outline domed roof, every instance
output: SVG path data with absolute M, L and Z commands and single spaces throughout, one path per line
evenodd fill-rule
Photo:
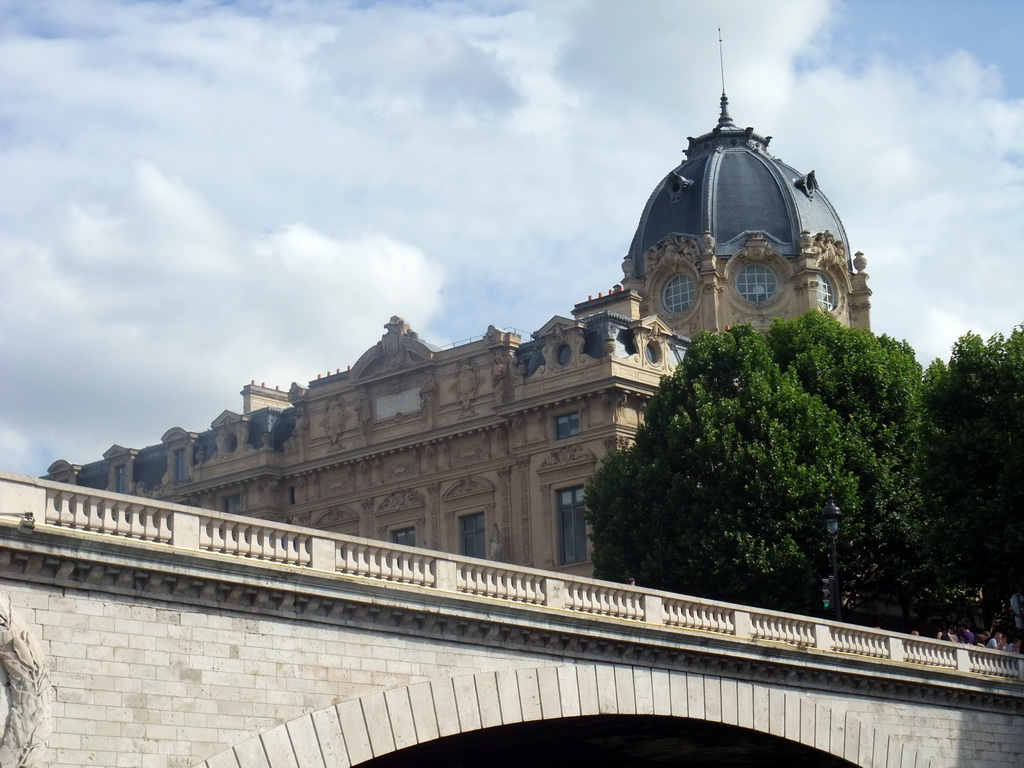
M 629 250 L 636 278 L 643 276 L 644 253 L 670 234 L 698 237 L 709 231 L 716 241 L 715 254 L 727 257 L 741 249 L 748 232 L 764 232 L 775 250 L 786 257 L 800 253 L 800 233 L 805 230 L 813 234 L 827 231 L 848 247 L 842 223 L 831 204 L 819 189 L 814 171 L 799 172 L 766 151 L 771 138 L 759 135 L 751 128 L 737 128 L 728 112 L 728 100 L 723 91 L 718 125 L 710 132 L 688 140 L 687 159 L 664 178 L 653 191 L 645 207 Z

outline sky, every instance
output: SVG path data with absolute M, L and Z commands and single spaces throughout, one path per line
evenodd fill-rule
M 0 469 L 40 476 L 53 461 L 96 462 L 112 444 L 142 449 L 176 426 L 202 432 L 223 410 L 241 410 L 240 389 L 251 381 L 286 388 L 351 364 L 381 337 L 390 315 L 399 314 L 426 340 L 439 346 L 482 335 L 489 325 L 528 332 L 621 280 L 621 263 L 649 193 L 682 160 L 687 138 L 714 128 L 723 75 L 734 121 L 773 138 L 770 150 L 785 163 L 815 176 L 842 218 L 852 250 L 868 256 L 874 331 L 909 341 L 923 363 L 948 356 L 957 337 L 971 330 L 987 338 L 1024 322 L 1024 74 L 1017 55 L 1024 3 L 854 0 L 717 0 L 483 0 L 419 1 L 274 0 L 135 2 L 127 0 L 44 0 L 0 5 Z

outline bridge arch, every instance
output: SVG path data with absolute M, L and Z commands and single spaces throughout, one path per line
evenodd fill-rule
M 439 739 L 489 728 L 531 722 L 604 715 L 653 715 L 719 723 L 778 738 L 823 752 L 862 768 L 895 768 L 906 765 L 928 768 L 932 763 L 883 725 L 872 724 L 863 714 L 849 710 L 840 699 L 798 690 L 704 674 L 619 665 L 571 664 L 493 671 L 429 680 L 350 699 L 282 724 L 200 763 L 195 768 L 337 768 L 360 765 L 376 758 Z

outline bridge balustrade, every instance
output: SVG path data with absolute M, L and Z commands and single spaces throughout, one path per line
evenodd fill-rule
M 891 658 L 891 651 L 888 637 L 874 632 L 851 626 L 841 626 L 832 628 L 832 650 L 858 655 L 882 659 Z
M 545 579 L 543 574 L 524 572 L 513 568 L 463 561 L 456 565 L 457 580 L 456 591 L 463 593 L 537 605 L 546 605 Z
M 0 472 L 0 525 L 17 525 L 17 516 L 29 512 L 43 521 L 40 527 L 136 540 L 214 555 L 319 571 L 347 577 L 388 581 L 482 598 L 519 603 L 622 621 L 639 622 L 760 642 L 778 643 L 829 653 L 897 662 L 1012 680 L 1024 680 L 1024 659 L 1020 655 L 788 614 L 446 554 L 195 508 L 103 492 Z
M 247 520 L 226 519 L 206 514 L 198 514 L 199 550 L 237 557 L 247 557 L 290 565 L 307 566 L 311 560 L 310 551 L 311 535 L 292 530 L 284 530 Z M 181 512 L 172 514 L 172 534 L 175 526 L 193 522 Z
M 734 613 L 732 609 L 718 604 L 713 604 L 696 599 L 674 598 L 664 599 L 665 623 L 670 626 L 696 630 L 714 632 L 729 635 L 736 634 L 736 627 L 734 619 Z
M 335 544 L 337 548 L 334 567 L 325 569 L 345 574 L 410 584 L 425 587 L 434 587 L 436 582 L 434 565 L 436 557 L 416 551 L 396 550 L 384 544 L 364 541 L 340 541 Z
M 48 502 L 44 518 L 47 523 L 75 529 L 142 540 L 169 543 L 172 537 L 171 522 L 173 512 L 166 508 L 140 502 L 132 497 L 83 492 L 69 489 L 76 486 L 68 486 L 64 488 L 46 488 Z

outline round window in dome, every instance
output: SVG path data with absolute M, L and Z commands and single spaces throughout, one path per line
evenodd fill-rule
M 693 279 L 686 273 L 677 273 L 666 284 L 663 293 L 663 302 L 667 311 L 674 314 L 678 314 L 689 308 L 693 302 L 695 295 L 695 285 Z
M 828 311 L 835 309 L 836 303 L 836 294 L 833 284 L 828 276 L 823 273 L 818 276 L 818 282 L 817 295 L 819 306 Z
M 775 273 L 768 267 L 758 264 L 751 264 L 744 267 L 740 272 L 737 278 L 737 290 L 744 299 L 756 303 L 762 303 L 772 298 L 777 293 L 778 285 Z

